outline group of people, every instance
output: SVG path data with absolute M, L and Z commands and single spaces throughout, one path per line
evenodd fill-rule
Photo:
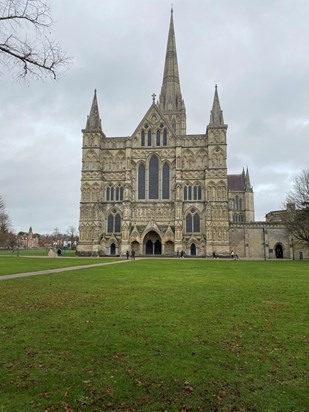
M 177 249 L 177 258 L 184 258 L 184 252 L 182 249 L 180 253 Z
M 236 253 L 234 253 L 233 249 L 231 252 L 231 258 L 235 260 L 238 260 L 239 258 L 238 254 Z
M 236 253 L 232 250 L 231 253 L 231 258 L 235 260 L 238 260 L 239 258 L 238 254 Z M 215 251 L 212 253 L 213 259 L 218 259 L 219 257 Z
M 132 259 L 130 260 L 135 260 L 135 251 L 133 250 L 131 251 L 131 255 L 128 249 L 126 252 L 126 257 L 128 261 L 130 257 Z

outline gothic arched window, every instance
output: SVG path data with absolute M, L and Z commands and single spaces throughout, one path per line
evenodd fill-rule
M 114 232 L 117 233 L 121 232 L 121 219 L 119 214 L 117 213 L 114 217 Z
M 148 143 L 147 141 L 148 146 L 151 146 L 152 144 L 152 135 L 151 130 L 148 130 Z
M 106 190 L 106 201 L 122 201 L 123 199 L 123 187 L 120 185 L 119 184 L 116 188 L 111 185 L 109 185 Z
M 154 155 L 153 155 L 150 160 L 149 165 L 149 199 L 158 199 L 159 191 L 159 171 L 158 158 Z
M 143 129 L 141 132 L 141 146 L 145 146 L 145 133 Z
M 123 199 L 123 187 L 119 185 L 116 188 L 116 195 L 115 200 L 118 201 L 122 201 Z
M 167 138 L 168 136 L 167 131 L 168 130 L 164 129 L 163 134 L 163 145 L 166 146 L 167 144 Z
M 197 186 L 195 185 L 193 189 L 193 199 L 196 200 L 197 200 L 197 195 L 198 197 L 197 192 Z
M 156 145 L 159 146 L 160 146 L 160 130 L 157 130 L 156 135 Z
M 188 186 L 188 200 L 192 200 L 192 187 L 190 186 Z
M 235 209 L 238 210 L 242 210 L 242 199 L 239 197 L 237 195 L 235 201 L 236 205 Z
M 113 214 L 110 214 L 108 217 L 108 227 L 107 231 L 111 233 L 113 232 L 113 224 L 114 218 Z
M 196 186 L 198 187 L 198 198 L 196 199 L 201 200 L 202 198 L 202 189 L 200 185 Z
M 145 165 L 143 164 L 141 164 L 138 169 L 138 199 L 145 199 Z
M 198 213 L 193 210 L 186 215 L 186 233 L 199 233 L 200 231 L 200 217 Z
M 106 201 L 109 201 L 110 200 L 110 196 L 111 186 L 108 186 L 106 192 Z
M 192 217 L 191 213 L 188 213 L 186 217 L 186 233 L 192 233 Z
M 112 233 L 120 233 L 121 231 L 121 218 L 119 213 L 113 213 L 115 212 L 108 214 L 108 219 L 107 232 Z
M 166 162 L 163 167 L 162 175 L 163 173 L 162 182 L 162 199 L 169 199 L 170 195 L 169 196 L 170 188 L 170 169 L 168 164 Z
M 200 232 L 200 218 L 198 214 L 199 213 L 195 213 L 193 216 L 193 231 L 196 233 Z

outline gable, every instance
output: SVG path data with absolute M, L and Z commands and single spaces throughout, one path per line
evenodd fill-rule
M 153 134 L 158 130 L 162 131 L 166 129 L 169 135 L 169 139 L 175 139 L 176 136 L 173 130 L 168 121 L 154 102 L 148 110 L 131 136 L 131 138 L 139 137 L 142 130 L 146 131 L 151 130 Z

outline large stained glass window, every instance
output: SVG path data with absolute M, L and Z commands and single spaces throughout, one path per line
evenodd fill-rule
M 198 213 L 193 210 L 186 215 L 186 233 L 200 233 L 200 217 Z
M 145 199 L 145 165 L 143 164 L 141 164 L 138 169 L 138 199 Z
M 159 170 L 158 159 L 156 156 L 152 156 L 149 163 L 149 199 L 158 199 L 159 197 Z
M 116 214 L 113 212 L 108 215 L 108 223 L 107 232 L 112 233 L 120 233 L 121 231 L 121 218 L 120 214 L 116 213 Z
M 170 185 L 170 169 L 168 164 L 166 162 L 163 167 L 162 175 L 162 199 L 169 199 Z

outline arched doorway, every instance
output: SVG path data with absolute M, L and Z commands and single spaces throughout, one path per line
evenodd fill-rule
M 175 252 L 174 251 L 174 243 L 171 241 L 167 241 L 165 244 L 164 249 L 164 253 L 165 255 L 169 255 L 173 256 Z
M 160 240 L 156 240 L 154 244 L 154 254 L 157 255 L 161 255 L 161 242 Z
M 110 253 L 111 255 L 115 255 L 116 253 L 116 246 L 113 242 L 110 247 Z
M 149 239 L 146 243 L 146 251 L 145 249 L 146 255 L 152 255 L 153 253 L 153 242 Z
M 135 252 L 137 255 L 140 251 L 139 246 L 140 248 L 140 246 L 139 242 L 135 241 L 134 240 L 131 244 L 131 251 L 135 251 Z
M 196 256 L 196 246 L 193 242 L 190 247 L 190 255 L 192 256 Z
M 145 251 L 146 255 L 161 255 L 162 251 L 162 245 L 160 236 L 154 231 L 148 232 L 144 239 L 144 243 Z
M 283 258 L 283 248 L 281 244 L 280 243 L 276 245 L 275 248 L 275 252 L 276 258 L 280 259 Z

